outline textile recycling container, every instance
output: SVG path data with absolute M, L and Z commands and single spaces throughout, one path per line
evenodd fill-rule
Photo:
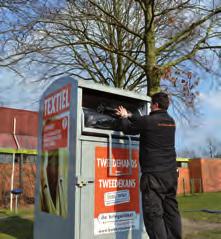
M 150 98 L 144 95 L 84 81 L 76 81 L 68 76 L 54 81 L 44 93 L 41 99 L 39 115 L 39 132 L 36 189 L 34 233 L 34 239 L 115 239 L 142 239 L 147 237 L 143 224 L 140 202 L 139 187 L 139 162 L 138 157 L 139 135 L 124 135 L 121 130 L 119 120 L 114 113 L 114 109 L 121 104 L 135 115 L 148 114 Z

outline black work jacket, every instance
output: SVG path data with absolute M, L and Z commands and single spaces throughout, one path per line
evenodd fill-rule
M 140 116 L 142 117 L 127 119 L 129 118 L 122 119 L 122 129 L 125 134 L 140 134 L 140 142 L 139 159 L 142 173 L 149 172 L 159 172 L 172 171 L 176 170 L 176 163 L 175 140 L 175 128 L 176 128 L 174 119 L 164 110 L 158 110 L 150 113 L 150 115 Z

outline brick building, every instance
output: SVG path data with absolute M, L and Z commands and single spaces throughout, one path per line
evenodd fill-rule
M 15 188 L 19 188 L 23 189 L 22 199 L 27 202 L 33 202 L 34 198 L 34 185 L 35 175 L 36 169 L 35 164 L 37 152 L 37 142 L 38 120 L 38 112 L 1 107 L 0 108 L 0 172 L 1 170 L 0 179 L 0 205 L 8 206 L 10 195 L 11 187 Z M 14 171 L 13 168 L 13 160 L 14 162 Z
M 199 158 L 189 159 L 177 158 L 179 169 L 178 188 L 177 192 L 178 194 L 182 194 L 200 192 L 216 192 L 221 191 L 221 159 L 219 158 Z

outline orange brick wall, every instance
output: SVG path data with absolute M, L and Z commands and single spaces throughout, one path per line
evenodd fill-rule
M 202 178 L 204 179 L 202 180 L 203 188 L 204 192 L 214 192 L 221 191 L 221 160 L 207 159 L 202 159 L 201 162 Z
M 35 164 L 31 163 L 26 163 L 24 164 L 23 165 L 22 171 L 23 177 L 22 175 L 23 187 L 23 193 L 21 198 L 23 199 L 22 201 L 29 203 L 33 203 L 35 190 L 35 184 L 36 168 Z M 4 163 L 5 164 L 0 164 L 0 205 L 4 206 L 8 206 L 9 204 L 10 192 L 11 186 L 11 182 L 12 164 L 8 164 Z M 19 176 L 20 172 L 19 171 L 19 167 L 18 163 L 15 163 L 14 185 L 14 188 L 18 188 L 20 187 L 19 182 Z
M 190 160 L 189 165 L 190 174 L 190 178 L 202 178 L 201 163 L 201 159 L 192 159 L 194 160 Z
M 180 166 L 179 171 L 179 176 L 178 181 L 177 194 L 182 194 L 191 192 L 190 191 L 190 181 L 189 172 L 189 168 L 181 168 Z
M 23 169 L 23 188 L 24 196 L 27 197 L 23 199 L 27 200 L 31 200 L 33 201 L 35 194 L 35 184 L 36 172 L 36 168 L 35 164 L 31 163 L 25 163 Z
M 180 168 L 179 167 L 180 175 L 178 179 L 178 183 L 177 194 L 184 194 L 184 182 L 185 184 L 185 191 L 186 193 L 190 193 L 192 188 L 194 193 L 199 192 L 216 192 L 221 191 L 221 160 L 219 159 L 204 159 L 198 158 L 200 159 L 194 159 L 190 160 L 189 164 L 189 168 Z
M 221 160 L 219 159 L 192 159 L 189 164 L 190 174 L 190 178 L 195 180 L 195 184 L 194 183 L 195 191 L 196 192 L 200 191 L 199 190 L 200 185 L 199 184 L 199 180 L 195 179 L 201 179 L 202 188 L 203 192 L 214 192 L 221 191 Z
M 11 164 L 0 164 L 0 197 L 0 205 L 2 205 L 6 206 L 10 197 L 10 186 L 11 174 L 12 168 Z M 17 172 L 17 169 L 16 170 Z
M 201 159 L 192 159 L 189 163 L 190 178 L 192 182 L 191 181 L 194 192 L 205 192 L 202 185 L 203 181 L 202 174 L 202 170 Z

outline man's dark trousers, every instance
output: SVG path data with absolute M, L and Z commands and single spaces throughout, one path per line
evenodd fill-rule
M 140 182 L 140 186 L 142 194 L 142 204 L 144 223 L 148 234 L 151 239 L 181 239 L 181 222 L 180 215 L 178 209 L 178 205 L 176 200 L 177 178 L 177 174 L 176 170 L 171 172 L 149 173 L 143 173 Z

